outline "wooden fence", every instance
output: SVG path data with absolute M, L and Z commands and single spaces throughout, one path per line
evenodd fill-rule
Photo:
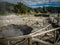
M 60 27 L 57 28 L 54 28 L 54 29 L 50 29 L 51 24 L 48 25 L 45 27 L 37 31 L 35 31 L 34 33 L 31 33 L 27 35 L 24 35 L 24 36 L 17 36 L 17 37 L 8 37 L 4 39 L 3 40 L 7 41 L 7 44 L 6 45 L 11 45 L 10 42 L 14 40 L 24 39 L 25 38 L 28 39 L 28 45 L 32 45 L 32 42 L 35 41 L 39 43 L 37 45 L 39 45 L 40 43 L 46 44 L 46 45 L 54 45 L 48 42 L 39 39 L 41 39 L 33 38 L 37 36 L 39 36 L 43 34 L 47 34 L 48 32 L 56 31 L 57 29 L 60 29 Z M 46 31 L 44 31 L 45 29 Z M 41 33 L 40 31 L 42 31 Z M 48 28 L 48 29 L 47 28 Z M 47 29 L 47 30 L 46 29 Z M 50 29 L 50 30 L 49 30 Z

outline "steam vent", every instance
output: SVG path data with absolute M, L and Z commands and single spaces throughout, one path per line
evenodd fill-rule
M 3 35 L 2 33 L 3 37 L 7 37 L 8 35 L 8 37 L 13 36 L 17 36 L 26 35 L 30 33 L 32 33 L 30 32 L 34 29 L 26 25 L 20 25 L 10 24 L 12 25 L 8 25 L 6 26 L 0 27 L 0 30 L 2 30 Z
M 6 16 L 0 16 L 0 39 L 1 40 L 0 43 L 1 45 L 10 45 L 11 44 L 11 45 L 21 45 L 22 44 L 22 45 L 38 45 L 39 44 L 40 45 L 41 44 L 41 45 L 48 45 L 51 44 L 51 45 L 55 44 L 55 41 L 57 45 L 59 45 L 60 43 L 59 43 L 60 41 L 59 40 L 60 40 L 59 35 L 60 34 L 59 30 L 60 30 L 60 27 L 58 26 L 58 27 L 53 27 L 57 25 L 53 25 L 52 23 L 49 23 L 50 20 L 51 20 L 49 16 L 46 15 L 45 17 L 44 15 L 42 16 L 42 14 L 39 14 L 37 17 L 36 16 L 29 15 L 30 16 L 18 15 L 18 16 L 14 14 L 11 15 L 6 15 Z M 41 15 L 40 17 L 39 15 Z M 57 42 L 56 42 L 57 41 Z
M 2 16 L 0 17 L 0 30 L 2 32 L 2 35 L 3 37 L 15 37 L 15 36 L 22 36 L 22 35 L 26 35 L 31 33 L 39 29 L 43 28 L 44 27 L 42 23 L 43 21 L 46 20 L 46 18 L 43 18 L 41 17 L 41 18 L 40 17 L 33 17 L 33 16 L 28 17 L 28 16 L 25 17 L 24 16 L 15 16 L 15 15 L 10 15 L 10 16 Z M 47 25 L 45 24 L 45 26 Z M 40 19 L 40 20 L 39 19 Z M 41 19 L 42 19 L 42 20 Z M 44 22 L 45 23 L 45 22 Z M 1 34 L 0 34 L 1 35 Z M 1 37 L 1 36 L 0 37 Z

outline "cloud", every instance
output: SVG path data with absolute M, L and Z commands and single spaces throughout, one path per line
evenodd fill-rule
M 6 0 L 2 0 L 2 2 L 7 2 L 16 4 L 18 1 L 20 2 L 20 0 Z
M 31 7 L 44 7 L 42 6 L 50 7 L 48 6 L 55 7 L 60 7 L 60 3 L 45 3 L 41 4 L 31 5 Z
M 43 3 L 48 3 L 49 1 L 52 2 L 60 2 L 60 0 L 2 0 L 3 1 L 7 1 L 13 3 L 22 2 L 26 4 L 32 4 Z M 0 1 L 1 1 L 1 0 L 0 0 Z
M 60 0 L 51 0 L 51 2 L 60 2 Z
M 56 8 L 56 6 L 59 7 L 60 7 L 60 1 L 60 0 L 24 0 L 27 5 L 34 8 L 34 7 L 38 7 L 47 6 L 55 6 Z M 55 3 L 58 2 L 59 2 L 59 3 Z
M 40 4 L 50 3 L 55 3 L 53 2 L 57 3 L 55 2 L 60 2 L 60 0 L 3 0 L 1 1 L 6 1 L 12 3 L 14 3 L 21 2 L 30 7 L 32 7 L 34 6 L 32 5 L 36 5 L 34 7 L 35 7 L 43 6 Z M 39 3 L 39 6 L 36 6 L 38 5 Z M 47 6 L 49 6 L 48 4 Z

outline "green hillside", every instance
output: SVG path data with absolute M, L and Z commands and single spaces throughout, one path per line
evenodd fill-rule
M 36 13 L 49 13 L 47 12 L 53 13 L 57 13 L 59 11 L 60 13 L 60 7 L 44 7 L 40 8 L 42 7 L 34 8 L 29 7 L 22 3 L 21 2 L 17 4 L 13 4 L 6 2 L 0 2 L 0 14 L 13 13 L 23 14 L 27 14 L 32 12 L 33 14 L 33 12 Z
M 20 2 L 19 4 L 18 2 L 18 4 L 14 6 L 14 9 L 16 13 L 22 13 L 20 14 L 25 13 L 30 13 L 31 11 L 37 13 L 41 12 L 42 13 L 46 13 L 45 9 L 40 7 L 38 8 L 32 8 L 28 7 L 24 4 Z
M 20 14 L 26 13 L 30 13 L 31 11 L 37 13 L 49 13 L 47 12 L 53 13 L 57 13 L 58 10 L 60 13 L 59 9 L 60 11 L 60 7 L 41 7 L 43 8 L 40 7 L 36 8 L 32 8 L 28 7 L 24 4 L 20 2 L 19 4 L 18 2 L 18 4 L 14 6 L 14 9 L 16 13 L 22 13 Z

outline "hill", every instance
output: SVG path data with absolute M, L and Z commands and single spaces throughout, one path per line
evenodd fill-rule
M 14 8 L 13 5 L 15 5 L 7 2 L 0 2 L 0 14 L 10 13 L 13 12 Z
M 13 13 L 23 14 L 34 13 L 32 12 L 37 13 L 46 13 L 50 12 L 51 13 L 55 13 L 60 12 L 60 7 L 41 7 L 43 8 L 40 7 L 36 8 L 32 8 L 27 6 L 24 4 L 20 2 L 17 4 L 13 4 L 6 2 L 0 2 L 0 14 Z
M 18 2 L 18 4 L 14 6 L 14 9 L 16 13 L 21 13 L 21 14 L 25 13 L 29 13 L 33 12 L 38 13 L 46 13 L 50 12 L 51 13 L 55 13 L 60 12 L 60 7 L 41 7 L 43 8 L 40 7 L 36 8 L 32 8 L 27 6 L 24 4 L 20 2 L 19 4 Z

